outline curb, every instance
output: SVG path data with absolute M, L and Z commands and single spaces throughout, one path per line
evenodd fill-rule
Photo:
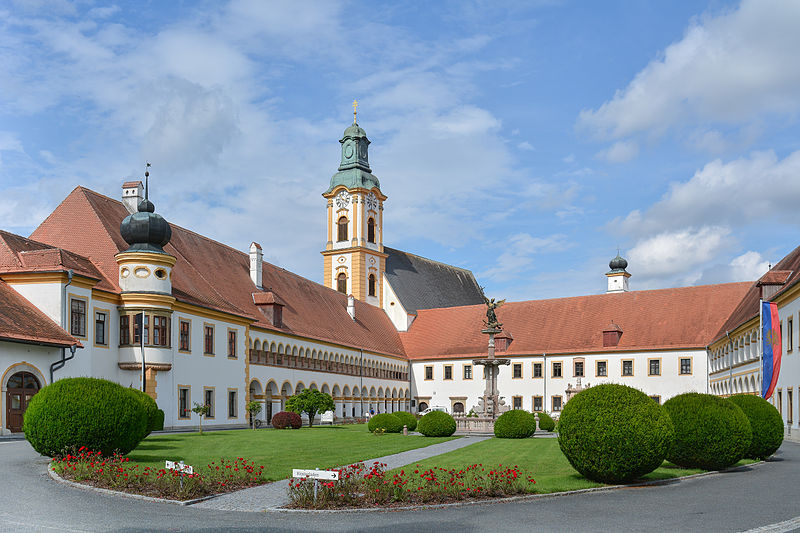
M 625 489 L 667 485 L 686 480 L 720 474 L 741 471 L 755 466 L 765 464 L 763 460 L 757 462 L 721 470 L 703 472 L 669 479 L 645 481 L 640 483 L 616 485 L 542 494 L 535 494 L 459 502 L 436 504 L 426 504 L 395 507 L 364 508 L 328 509 L 293 509 L 278 507 L 269 507 L 256 511 L 229 511 L 238 512 L 299 513 L 355 513 L 386 512 L 433 509 L 478 505 L 486 505 L 553 498 L 589 493 L 599 493 Z M 58 482 L 81 489 L 116 496 L 124 497 L 157 503 L 165 503 L 188 507 L 194 504 L 213 499 L 222 494 L 227 493 L 216 494 L 196 499 L 183 501 L 152 497 L 90 486 L 67 480 L 60 476 L 48 465 L 47 469 L 51 478 Z
M 185 501 L 153 497 L 137 494 L 86 485 L 65 479 L 58 474 L 48 464 L 47 468 L 49 476 L 54 480 L 60 483 L 84 490 L 110 495 L 158 503 L 162 503 L 186 506 L 216 498 L 218 494 L 211 495 L 200 498 Z

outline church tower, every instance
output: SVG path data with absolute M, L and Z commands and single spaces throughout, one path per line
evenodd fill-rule
M 627 261 L 623 258 L 618 253 L 616 257 L 610 261 L 609 266 L 611 270 L 605 274 L 608 280 L 608 286 L 607 293 L 629 292 L 629 285 L 628 280 L 631 275 L 626 269 L 628 265 Z
M 387 197 L 381 192 L 379 180 L 371 172 L 368 161 L 368 147 L 370 143 L 365 132 L 356 122 L 356 102 L 354 102 L 354 123 L 345 130 L 341 140 L 341 162 L 336 173 L 331 179 L 329 187 L 323 194 L 327 201 L 328 237 L 325 250 L 321 252 L 324 257 L 324 285 L 376 306 L 383 306 L 383 281 L 387 254 L 383 251 L 383 203 Z

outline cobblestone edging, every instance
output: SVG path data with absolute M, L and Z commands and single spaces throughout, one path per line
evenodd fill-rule
M 82 484 L 67 480 L 60 476 L 48 465 L 47 469 L 51 478 L 58 482 L 84 490 L 158 503 L 176 504 L 182 506 L 188 506 L 207 502 L 212 505 L 197 505 L 201 507 L 240 512 L 319 513 L 353 513 L 398 511 L 446 508 L 473 505 L 483 505 L 554 498 L 587 493 L 596 493 L 607 492 L 629 488 L 638 488 L 667 485 L 685 480 L 738 471 L 764 464 L 765 460 L 723 470 L 710 471 L 669 479 L 646 481 L 640 483 L 616 485 L 542 494 L 535 494 L 448 503 L 366 508 L 328 509 L 319 510 L 297 509 L 290 509 L 283 507 L 262 507 L 257 510 L 250 509 L 218 508 L 209 500 L 234 493 L 226 493 L 213 495 L 198 499 L 182 501 L 158 498 L 100 488 Z M 243 490 L 239 492 L 285 483 L 288 489 L 288 480 L 283 480 Z

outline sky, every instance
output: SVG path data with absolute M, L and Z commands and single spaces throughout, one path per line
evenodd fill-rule
M 146 160 L 151 163 L 151 199 L 165 219 L 246 252 L 252 240 L 261 243 L 266 260 L 321 283 L 326 232 L 325 190 L 339 163 L 341 133 L 352 121 L 352 100 L 358 99 L 358 121 L 370 138 L 370 163 L 385 195 L 384 244 L 472 270 L 490 297 L 520 300 L 604 293 L 609 262 L 619 251 L 628 260 L 631 290 L 753 280 L 798 245 L 800 193 L 800 60 L 800 2 L 767 0 L 723 1 L 603 1 L 274 2 L 260 0 L 96 2 L 89 0 L 21 0 L 0 3 L 0 228 L 26 236 L 78 185 L 120 199 L 122 182 L 142 177 Z

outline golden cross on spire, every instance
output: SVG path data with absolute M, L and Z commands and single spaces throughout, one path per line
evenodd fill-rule
M 354 99 L 352 106 L 353 105 L 354 124 L 356 124 L 357 110 L 358 104 L 357 100 Z

